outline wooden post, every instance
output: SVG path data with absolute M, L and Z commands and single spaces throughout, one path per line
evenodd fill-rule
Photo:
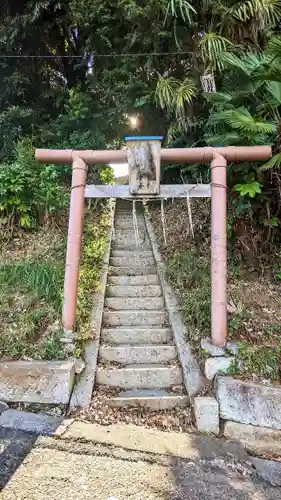
M 68 234 L 64 288 L 63 321 L 65 333 L 72 333 L 75 325 L 78 288 L 80 255 L 82 239 L 84 215 L 84 196 L 87 172 L 87 164 L 81 158 L 77 157 L 73 159 L 72 174 L 72 180 L 70 208 Z
M 226 169 L 227 163 L 226 159 L 220 155 L 215 155 L 211 165 L 211 188 L 212 192 L 211 199 L 211 290 L 211 332 L 212 341 L 216 346 L 221 347 L 225 345 L 227 338 L 227 226 L 227 173 Z

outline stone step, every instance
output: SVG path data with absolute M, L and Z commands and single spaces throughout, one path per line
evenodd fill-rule
M 155 410 L 168 410 L 177 407 L 189 406 L 189 400 L 188 396 L 162 390 L 136 390 L 131 390 L 120 392 L 116 397 L 112 397 L 108 402 L 109 406 L 114 407 L 140 407 L 149 408 Z
M 140 246 L 136 246 L 136 244 L 131 242 L 132 243 L 124 244 L 117 244 L 113 243 L 111 246 L 111 250 L 126 251 L 136 252 L 139 251 L 148 251 L 148 250 L 152 251 L 152 248 L 150 244 L 146 243 L 141 244 Z
M 130 240 L 134 240 L 136 236 L 133 226 L 132 228 L 124 229 L 115 229 L 114 234 L 115 232 L 115 239 L 122 238 L 126 237 L 132 239 Z M 140 239 L 142 239 L 149 236 L 146 230 L 139 229 L 138 234 Z
M 108 285 L 106 295 L 108 297 L 162 297 L 162 289 L 160 285 L 138 285 L 140 286 L 132 285 Z
M 149 257 L 139 257 L 138 254 L 132 254 L 131 256 L 115 257 L 111 257 L 110 260 L 110 265 L 118 267 L 126 266 L 130 267 L 139 266 L 143 266 L 145 267 L 150 266 L 155 264 L 155 261 L 153 256 Z
M 171 328 L 158 328 L 124 327 L 122 328 L 106 328 L 102 329 L 101 334 L 101 338 L 104 343 L 113 344 L 149 345 L 164 344 L 168 342 L 171 342 L 173 338 L 173 334 Z
M 146 267 L 146 268 L 142 266 L 126 267 L 116 267 L 112 266 L 109 270 L 109 275 L 112 276 L 144 276 L 154 274 L 156 274 L 156 266 L 150 266 Z
M 118 230 L 119 231 L 115 231 L 113 241 L 115 245 L 120 245 L 118 246 L 125 245 L 123 246 L 130 245 L 136 245 L 136 237 L 135 233 L 131 231 L 129 232 L 125 232 Z M 143 245 L 150 245 L 150 242 L 148 234 L 143 232 L 139 232 L 139 240 L 138 244 L 140 248 Z
M 97 368 L 96 381 L 98 385 L 105 385 L 113 387 L 118 387 L 126 389 L 155 389 L 168 388 L 182 383 L 182 374 L 181 369 L 177 366 L 157 366 L 153 365 L 147 366 L 138 365 L 137 367 L 114 368 L 110 369 Z
M 124 365 L 133 364 L 142 364 L 146 363 L 157 364 L 164 364 L 173 361 L 178 357 L 174 346 L 166 345 L 133 346 L 129 345 L 123 345 L 114 347 L 108 346 L 101 346 L 99 352 L 100 359 L 107 361 L 120 363 Z
M 139 311 L 116 311 L 104 312 L 103 317 L 103 324 L 109 326 L 166 326 L 168 323 L 168 316 L 166 311 L 153 311 L 141 310 Z
M 159 279 L 157 275 L 149 275 L 145 276 L 109 276 L 108 279 L 108 283 L 112 285 L 123 286 L 138 286 L 151 285 L 155 285 L 159 284 Z
M 160 310 L 164 309 L 165 305 L 163 297 L 153 297 L 153 299 L 150 297 L 107 297 L 105 300 L 105 307 L 109 308 L 109 309 L 117 311 L 126 310 Z
M 117 221 L 114 223 L 114 227 L 116 230 L 129 229 L 134 230 L 134 223 L 133 219 L 129 220 L 130 219 L 124 219 L 126 220 L 121 220 Z M 137 225 L 139 230 L 140 229 L 144 231 L 146 229 L 146 225 L 145 224 L 144 219 L 142 220 L 137 220 Z
M 118 250 L 112 249 L 111 253 L 111 257 L 127 257 L 136 256 L 139 258 L 153 257 L 153 253 L 152 250 L 143 250 L 138 247 L 137 248 L 135 251 L 132 251 L 125 249 Z

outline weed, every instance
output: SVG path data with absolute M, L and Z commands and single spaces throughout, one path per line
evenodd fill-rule
M 231 361 L 231 363 L 227 371 L 227 374 L 238 375 L 241 373 L 241 366 L 239 365 L 239 361 L 235 358 L 234 357 Z
M 187 324 L 201 334 L 210 333 L 210 327 L 211 306 L 210 283 L 210 270 L 203 258 L 202 260 L 195 249 L 187 249 L 177 253 L 167 261 L 167 277 L 175 290 L 179 293 L 181 310 L 184 318 Z
M 40 299 L 44 299 L 48 302 L 53 304 L 56 310 L 60 310 L 62 302 L 62 289 L 64 270 L 62 265 L 56 265 L 47 263 L 31 262 L 22 262 L 18 263 L 1 265 L 0 270 L 0 285 L 5 285 L 13 288 L 18 287 L 28 292 L 31 292 Z
M 250 344 L 246 341 L 241 341 L 239 344 L 239 358 L 244 362 L 245 369 L 248 373 L 263 377 L 267 377 L 272 380 L 280 380 L 280 366 L 281 346 L 276 347 L 260 346 Z

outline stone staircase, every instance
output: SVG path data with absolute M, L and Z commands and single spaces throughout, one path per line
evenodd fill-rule
M 97 388 L 102 387 L 112 388 L 114 395 L 108 399 L 108 405 L 114 407 L 133 406 L 140 406 L 157 410 L 165 410 L 188 404 L 188 398 L 184 393 L 181 368 L 179 364 L 162 292 L 141 206 L 137 204 L 136 215 L 141 246 L 136 248 L 133 224 L 132 203 L 121 200 L 116 203 L 114 227 L 115 231 L 110 256 L 110 265 L 105 302 L 101 335 L 101 341 L 96 379 Z

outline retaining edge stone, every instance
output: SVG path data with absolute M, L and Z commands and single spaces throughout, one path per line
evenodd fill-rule
M 98 355 L 103 316 L 103 313 L 109 265 L 111 246 L 115 213 L 115 203 L 112 211 L 110 227 L 107 234 L 107 247 L 104 255 L 103 268 L 100 278 L 100 290 L 95 294 L 92 318 L 92 324 L 96 334 L 95 339 L 86 343 L 84 350 L 85 371 L 77 378 L 76 384 L 74 387 L 70 403 L 70 408 L 78 407 L 85 408 L 90 406 L 95 380 Z

